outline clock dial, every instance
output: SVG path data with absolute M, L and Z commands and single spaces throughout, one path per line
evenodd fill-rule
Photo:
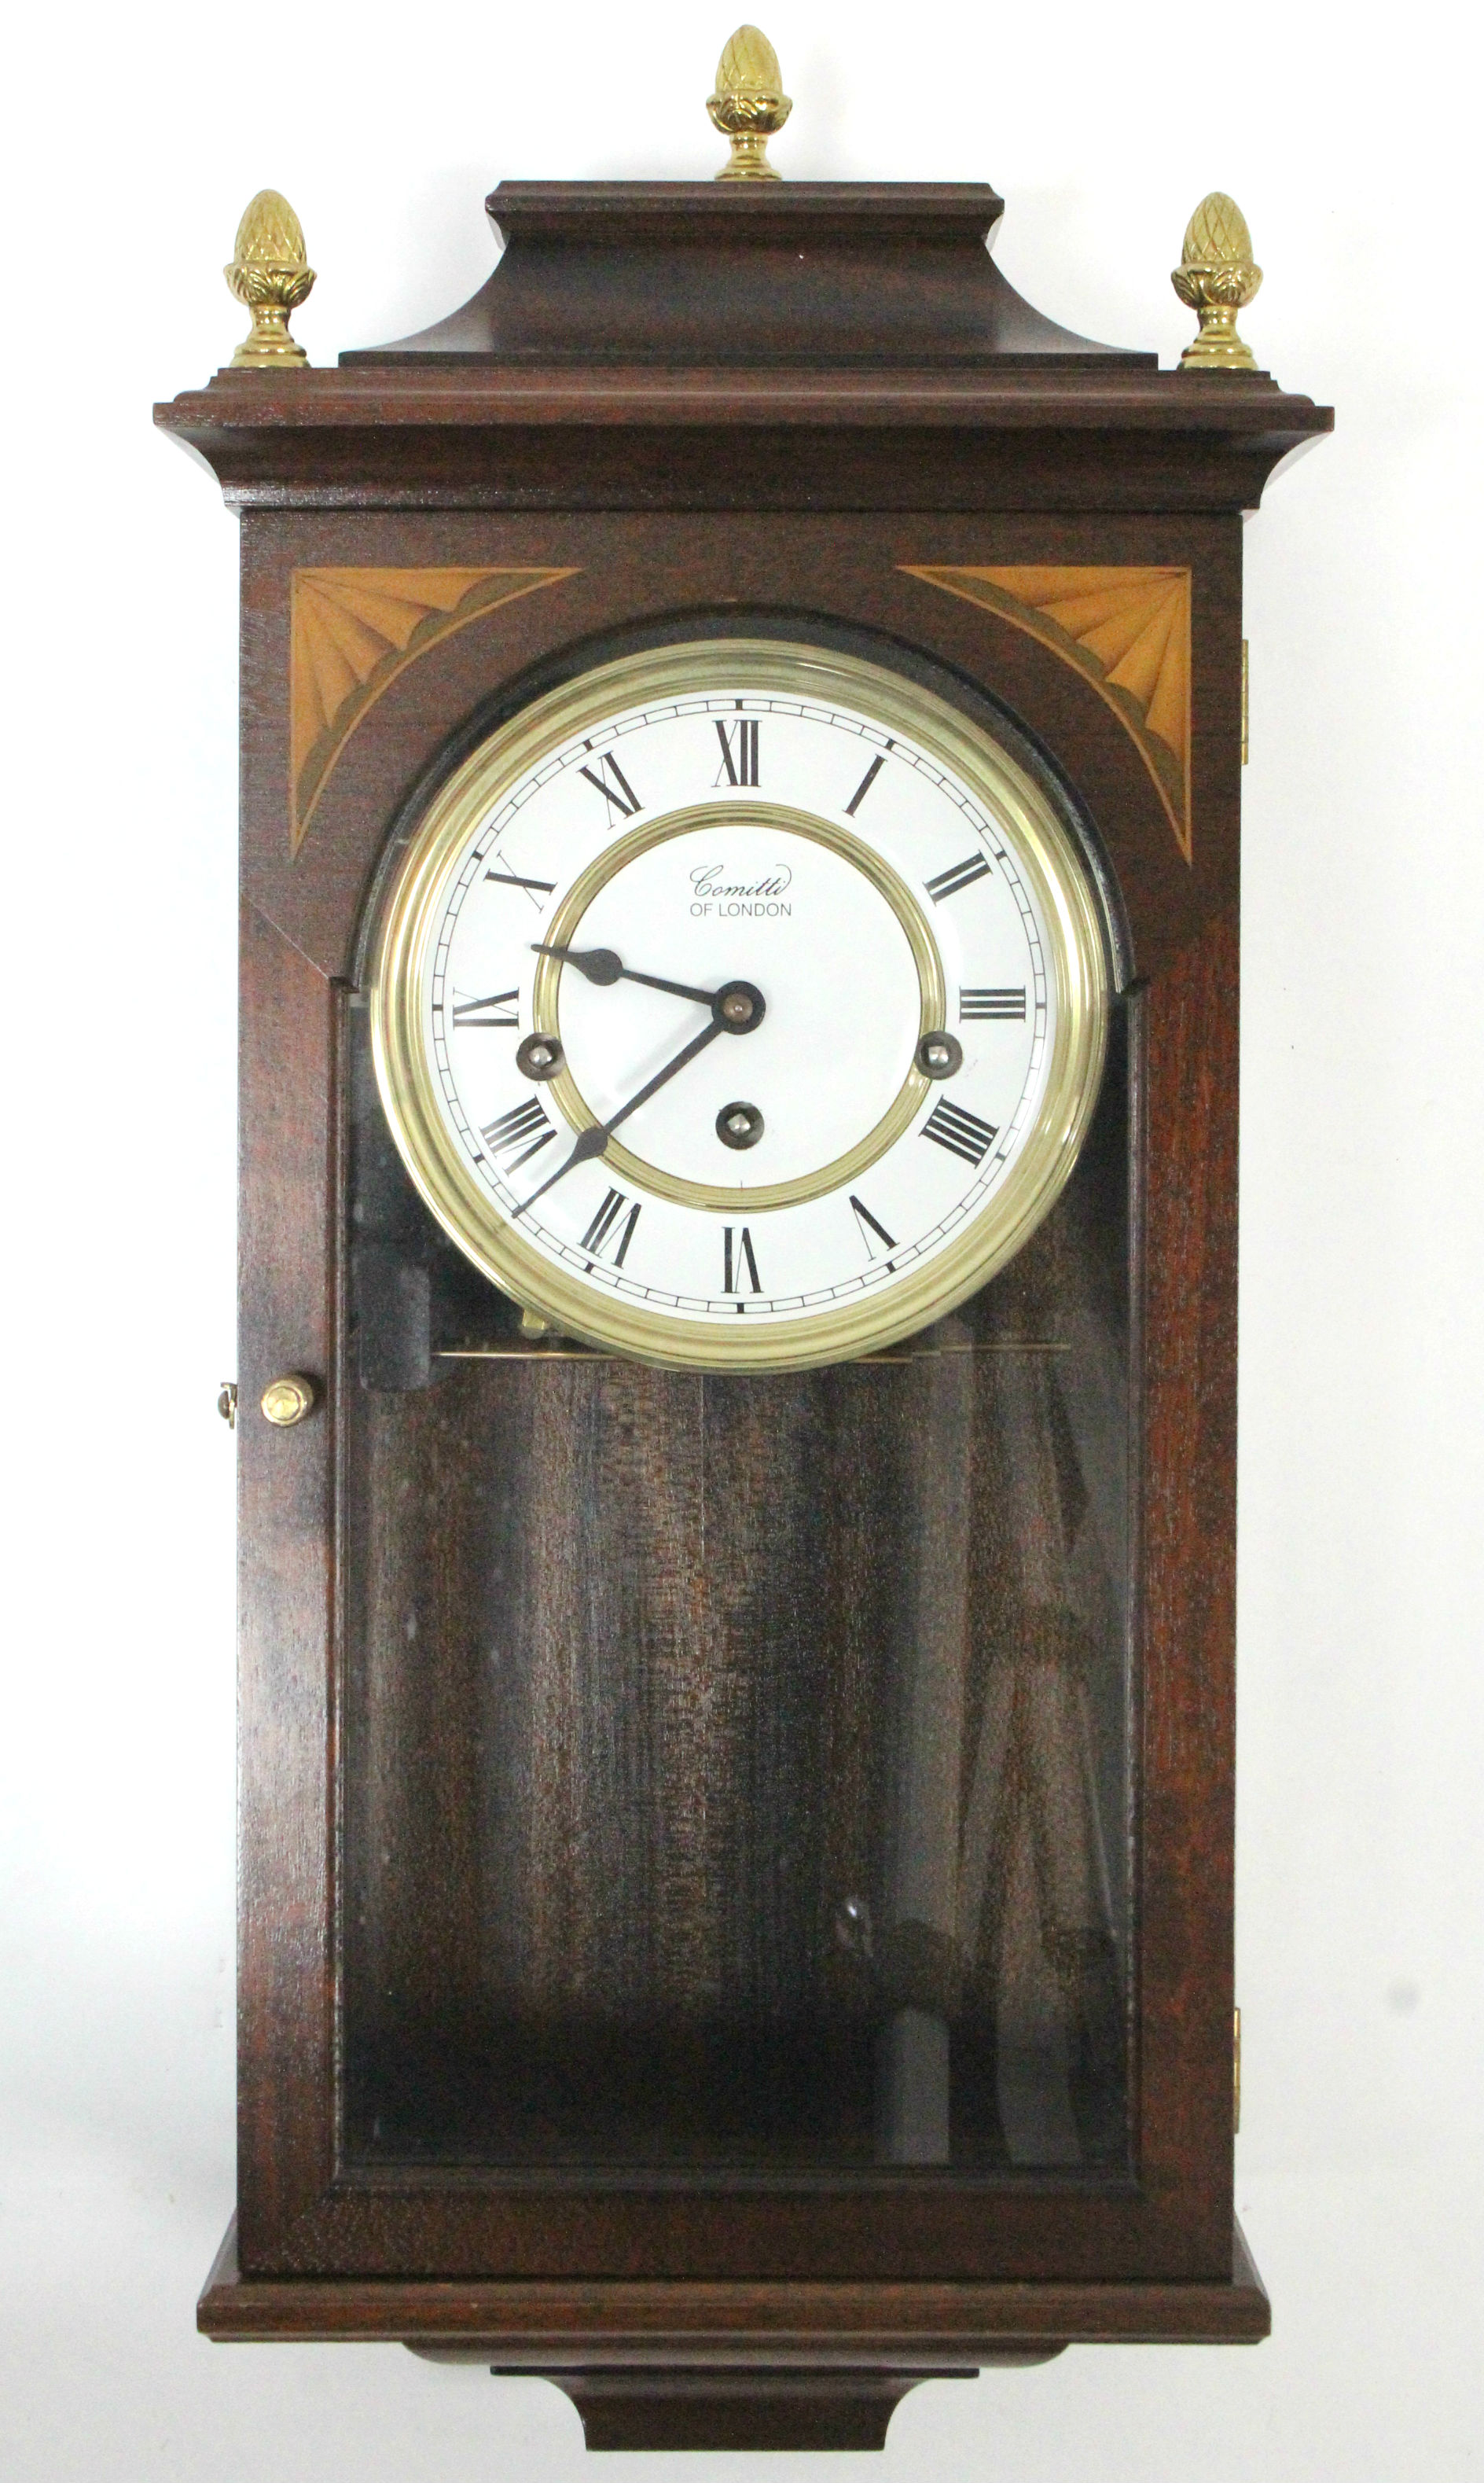
M 1079 849 L 1042 788 L 992 738 L 932 694 L 878 666 L 807 648 L 723 640 L 660 650 L 602 667 L 543 700 L 491 736 L 436 799 L 401 868 L 383 922 L 372 997 L 378 1077 L 390 1122 L 414 1180 L 453 1238 L 498 1284 L 570 1332 L 657 1361 L 701 1367 L 786 1367 L 856 1354 L 917 1329 L 973 1291 L 1032 1231 L 1067 1178 L 1095 1100 L 1104 1046 L 1107 986 L 1102 924 Z

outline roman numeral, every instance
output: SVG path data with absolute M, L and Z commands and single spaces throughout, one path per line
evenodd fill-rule
M 456 1028 L 463 1027 L 497 1028 L 516 1028 L 518 1023 L 514 1004 L 518 1001 L 518 990 L 514 990 L 462 1002 L 455 1002 L 451 1011 L 452 1023 Z
M 935 903 L 943 901 L 989 872 L 991 865 L 982 854 L 976 854 L 926 880 L 924 884 Z
M 1024 985 L 1017 987 L 981 987 L 961 989 L 961 1020 L 990 1021 L 1008 1020 L 1024 1021 L 1026 1014 L 1026 991 Z
M 875 1237 L 888 1253 L 896 1247 L 894 1239 L 858 1197 L 852 1194 L 849 1201 L 857 1221 L 861 1237 L 870 1257 L 874 1257 L 875 1253 L 871 1235 Z
M 717 788 L 725 781 L 731 785 L 755 788 L 759 785 L 758 766 L 758 720 L 743 718 L 730 728 L 720 719 L 715 719 L 720 743 L 722 764 L 713 783 Z
M 518 887 L 527 891 L 547 894 L 554 893 L 554 885 L 517 873 L 490 869 L 485 872 L 486 880 Z
M 749 1227 L 742 1227 L 734 1242 L 733 1228 L 728 1225 L 724 1230 L 724 1291 L 729 1295 L 742 1292 L 744 1269 L 754 1295 L 762 1291 Z
M 556 1135 L 556 1130 L 548 1120 L 539 1100 L 532 1098 L 513 1108 L 485 1127 L 481 1134 L 492 1156 L 505 1161 L 507 1170 L 514 1171 L 537 1153 Z
M 596 768 L 585 765 L 580 768 L 579 774 L 600 792 L 610 807 L 610 822 L 616 814 L 620 818 L 629 818 L 643 806 L 615 758 L 607 752 L 597 757 Z
M 845 815 L 854 816 L 886 763 L 885 754 L 875 757 L 851 800 L 845 807 Z
M 635 1202 L 630 1205 L 623 1192 L 610 1187 L 578 1246 L 596 1257 L 601 1255 L 605 1242 L 620 1219 L 625 1205 L 630 1209 L 614 1255 L 613 1265 L 623 1268 L 641 1212 L 641 1203 Z
M 997 1135 L 996 1127 L 945 1099 L 939 1102 L 923 1126 L 920 1134 L 952 1153 L 976 1165 L 981 1162 Z

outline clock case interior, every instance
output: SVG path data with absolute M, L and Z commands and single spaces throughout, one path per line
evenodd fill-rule
M 953 1315 L 891 1348 L 818 1371 L 738 1375 L 656 1370 L 559 1335 L 533 1339 L 514 1303 L 468 1264 L 423 1205 L 394 1145 L 369 1057 L 362 972 L 345 1002 L 351 1141 L 341 1250 L 349 1279 L 337 1398 L 345 1423 L 344 2147 L 357 2163 L 474 2163 L 508 2176 L 599 2166 L 611 2178 L 790 2171 L 826 2180 L 885 2168 L 1129 2170 L 1129 1650 L 1130 1249 L 1126 1015 L 1122 1003 L 1092 1130 L 1063 1199 L 1013 1262 Z M 1040 749 L 988 699 L 940 667 L 908 656 L 911 677 L 976 722 L 1042 784 L 1106 900 L 1112 970 L 1127 951 L 1097 834 Z M 522 681 L 454 739 L 392 836 L 365 927 L 422 806 L 461 755 L 549 684 Z M 802 617 L 693 615 L 659 643 L 798 642 Z M 826 625 L 813 644 L 889 666 L 891 646 Z M 568 654 L 567 675 L 635 651 L 623 638 Z
M 868 2444 L 912 2379 L 1104 2337 L 1256 2338 L 1267 2306 L 1232 2220 L 1232 1870 L 1241 523 L 1275 463 L 1331 421 L 1265 378 L 1178 373 L 1069 337 L 1016 299 L 983 248 L 1000 201 L 976 185 L 530 185 L 494 194 L 506 256 L 459 322 L 325 372 L 226 372 L 158 415 L 212 465 L 242 520 L 241 1911 L 238 2213 L 198 2314 L 214 2336 L 379 2336 L 563 2378 L 604 2444 Z M 516 1343 L 514 1322 L 416 1219 L 368 1078 L 358 958 L 379 870 L 425 788 L 498 703 L 612 637 L 770 613 L 795 636 L 857 630 L 1009 716 L 1096 831 L 1126 938 L 1103 1093 L 1079 1166 L 1046 1225 L 991 1287 L 900 1361 L 724 1382 Z M 1184 618 L 1176 771 L 1083 641 L 1047 616 L 1060 579 L 1120 598 L 1163 580 Z M 313 1417 L 280 1431 L 254 1409 L 282 1371 L 316 1380 Z M 928 1863 L 904 1899 L 914 1821 Z

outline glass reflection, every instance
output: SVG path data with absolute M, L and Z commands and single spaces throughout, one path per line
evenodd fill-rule
M 1068 1191 L 1019 1260 L 955 1318 L 888 1355 L 815 1374 L 734 1380 L 657 1372 L 522 1334 L 518 1315 L 445 1246 L 403 1181 L 362 1063 L 354 1077 L 348 1363 L 344 2015 L 348 2150 L 373 2161 L 809 2170 L 1113 2168 L 1126 2157 L 1128 1434 L 1126 1108 L 1117 1046 L 1096 1126 Z

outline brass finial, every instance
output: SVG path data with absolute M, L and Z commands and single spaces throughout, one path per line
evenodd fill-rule
M 767 139 L 782 128 L 792 109 L 791 99 L 782 93 L 780 65 L 772 45 L 757 28 L 744 23 L 732 35 L 724 48 L 716 73 L 716 91 L 707 99 L 707 110 L 714 126 L 730 140 L 730 158 L 715 177 L 724 180 L 782 178 L 767 159 Z
M 1245 371 L 1258 369 L 1255 356 L 1236 332 L 1236 313 L 1257 295 L 1263 274 L 1253 260 L 1250 233 L 1240 210 L 1230 197 L 1217 191 L 1206 196 L 1195 211 L 1185 231 L 1180 263 L 1171 280 L 1179 300 L 1198 313 L 1200 334 L 1181 356 L 1180 368 Z
M 307 355 L 288 332 L 288 315 L 305 300 L 316 279 L 309 267 L 302 226 L 286 200 L 275 190 L 262 190 L 250 201 L 237 230 L 232 262 L 224 271 L 230 292 L 252 311 L 252 330 L 232 355 L 232 367 L 281 368 L 305 364 Z

